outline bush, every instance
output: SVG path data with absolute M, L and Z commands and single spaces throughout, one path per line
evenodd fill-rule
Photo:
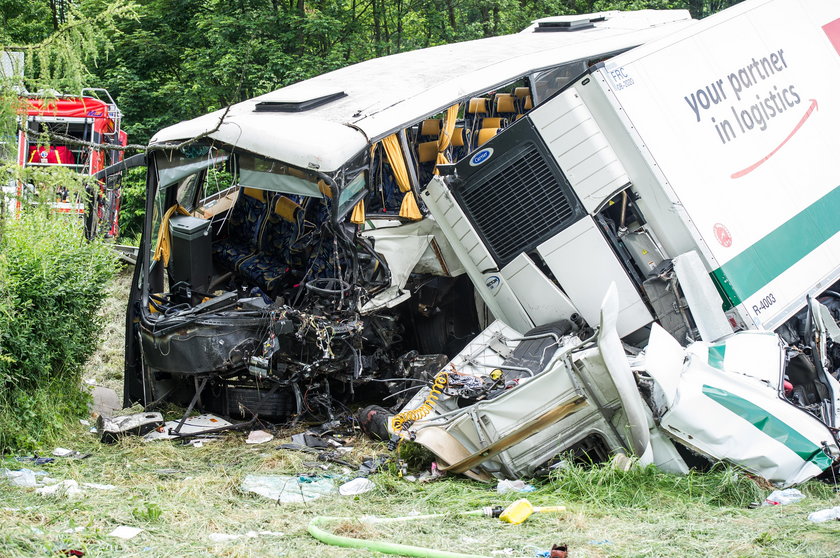
M 11 449 L 31 449 L 58 432 L 66 419 L 84 414 L 88 396 L 81 389 L 81 375 L 84 364 L 96 348 L 101 325 L 97 311 L 105 297 L 106 284 L 117 270 L 116 258 L 111 250 L 100 242 L 86 242 L 78 221 L 61 215 L 33 212 L 18 220 L 5 221 L 0 239 L 0 451 Z

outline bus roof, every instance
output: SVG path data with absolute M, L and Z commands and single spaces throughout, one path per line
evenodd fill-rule
M 567 62 L 626 49 L 663 36 L 689 25 L 692 20 L 686 10 L 644 10 L 632 12 L 616 11 L 539 20 L 521 33 L 421 49 L 369 60 L 306 80 L 232 106 L 221 124 L 209 137 L 245 150 L 296 166 L 330 172 L 338 169 L 372 142 L 423 118 L 437 113 L 458 101 L 508 83 L 520 76 Z M 152 144 L 188 139 L 215 129 L 225 110 L 221 110 L 163 129 L 151 139 Z M 342 96 L 319 106 L 298 112 L 254 111 L 258 103 L 297 103 L 343 92 Z M 542 22 L 578 22 L 588 17 L 592 24 L 572 31 L 535 32 L 535 27 Z

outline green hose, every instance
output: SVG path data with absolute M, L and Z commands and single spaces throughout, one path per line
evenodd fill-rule
M 352 548 L 360 548 L 387 554 L 424 558 L 490 558 L 486 556 L 458 553 L 382 541 L 373 541 L 357 539 L 350 537 L 342 536 L 331 533 L 320 527 L 321 524 L 333 521 L 348 520 L 353 520 L 357 518 L 320 516 L 315 518 L 309 523 L 308 532 L 315 538 L 329 545 Z M 364 520 L 369 523 L 387 523 L 444 517 L 450 514 L 431 514 L 427 515 L 389 518 L 368 517 Z M 457 515 L 483 515 L 482 509 L 468 512 L 464 512 Z

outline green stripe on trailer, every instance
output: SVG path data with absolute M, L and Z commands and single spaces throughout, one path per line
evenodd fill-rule
M 753 424 L 756 428 L 768 436 L 783 444 L 807 462 L 812 462 L 823 471 L 832 464 L 832 459 L 817 445 L 802 435 L 797 431 L 762 408 L 728 391 L 703 384 L 702 392 L 711 399 Z
M 728 309 L 743 302 L 840 231 L 840 185 L 726 263 L 711 273 L 712 278 L 727 303 L 724 307 Z

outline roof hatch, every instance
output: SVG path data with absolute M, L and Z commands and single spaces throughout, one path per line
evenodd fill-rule
M 303 112 L 323 105 L 348 95 L 343 91 L 336 91 L 322 96 L 307 98 L 292 98 L 258 102 L 255 106 L 254 112 Z

